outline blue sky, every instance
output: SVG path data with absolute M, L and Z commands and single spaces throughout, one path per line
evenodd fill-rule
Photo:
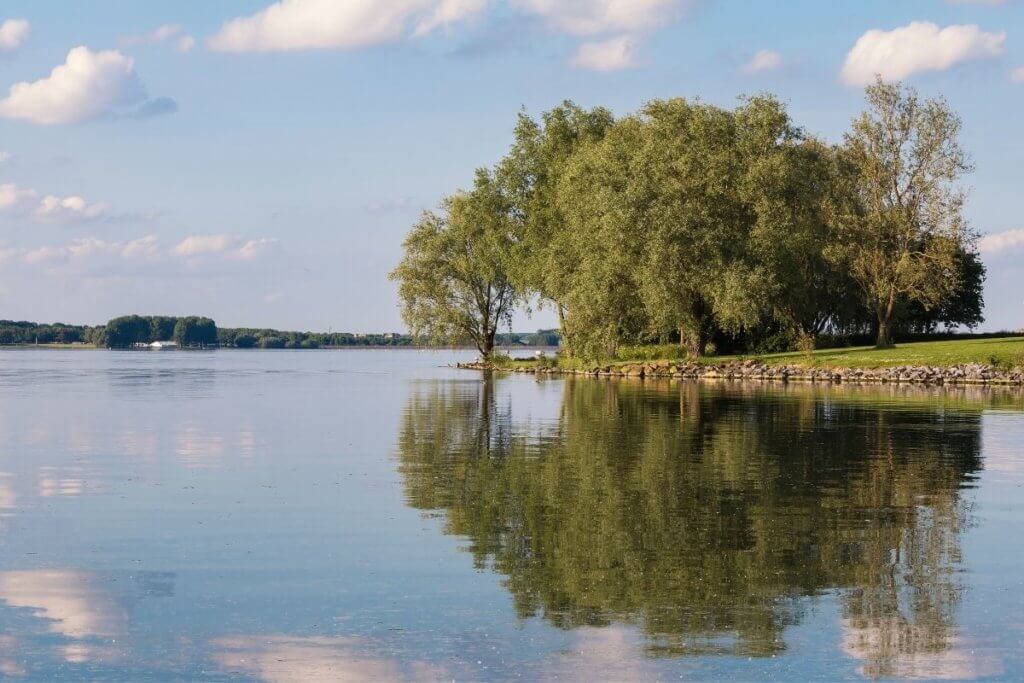
M 517 110 L 539 113 L 566 98 L 627 114 L 652 97 L 686 96 L 730 107 L 741 94 L 769 90 L 788 102 L 794 119 L 813 133 L 835 142 L 862 104 L 862 75 L 879 70 L 910 81 L 925 94 L 943 94 L 965 120 L 964 142 L 976 162 L 967 217 L 980 233 L 989 275 L 985 329 L 1024 328 L 1024 221 L 1018 212 L 1024 169 L 1020 111 L 1024 101 L 1024 2 L 923 0 L 871 2 L 680 0 L 304 0 L 198 3 L 97 0 L 87 3 L 5 0 L 0 13 L 0 318 L 93 323 L 124 313 L 206 314 L 223 324 L 366 331 L 402 329 L 389 272 L 400 256 L 401 239 L 420 211 L 471 180 L 474 167 L 494 163 L 507 148 Z M 518 330 L 551 325 L 550 316 L 517 319 Z

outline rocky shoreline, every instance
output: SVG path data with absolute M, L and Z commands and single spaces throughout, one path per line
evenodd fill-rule
M 910 365 L 868 369 L 860 368 L 823 368 L 794 365 L 770 365 L 752 360 L 715 364 L 662 361 L 593 366 L 585 369 L 568 369 L 521 361 L 519 365 L 501 367 L 482 362 L 458 363 L 457 368 L 543 375 L 573 375 L 595 377 L 668 378 L 695 380 L 723 380 L 842 383 L 893 383 L 939 385 L 1024 385 L 1024 367 L 1007 370 L 984 364 L 966 364 L 947 366 Z

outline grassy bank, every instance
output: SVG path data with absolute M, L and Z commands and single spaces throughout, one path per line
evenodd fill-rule
M 889 349 L 877 349 L 873 347 L 853 347 L 821 350 L 808 353 L 796 352 L 756 355 L 708 356 L 697 361 L 706 364 L 714 364 L 741 361 L 752 359 L 770 365 L 797 365 L 806 367 L 871 369 L 900 366 L 921 365 L 944 367 L 976 363 L 1007 369 L 1024 366 L 1024 337 L 999 337 L 979 339 L 961 339 L 901 344 Z M 611 366 L 632 364 L 638 362 L 653 363 L 686 360 L 686 356 L 677 345 L 625 347 L 616 359 L 601 364 Z M 592 367 L 596 364 L 560 358 L 556 361 L 560 367 L 568 369 Z M 537 360 L 510 361 L 509 366 L 536 367 Z

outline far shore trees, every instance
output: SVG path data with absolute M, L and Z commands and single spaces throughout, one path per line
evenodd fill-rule
M 894 316 L 902 300 L 917 303 L 928 309 L 940 305 L 957 287 L 957 254 L 971 241 L 962 215 L 965 193 L 954 184 L 972 166 L 958 140 L 963 123 L 942 99 L 921 100 L 914 89 L 897 84 L 883 83 L 880 79 L 866 89 L 868 109 L 853 121 L 852 130 L 846 134 L 844 151 L 855 172 L 852 184 L 856 199 L 853 212 L 842 217 L 843 232 L 834 250 L 845 261 L 863 293 L 867 305 L 877 318 L 877 346 L 892 346 Z
M 509 323 L 518 295 L 509 274 L 513 245 L 513 227 L 507 201 L 490 172 L 479 170 L 472 190 L 450 196 L 443 201 L 439 212 L 425 212 L 404 242 L 405 257 L 389 277 L 398 282 L 403 318 L 414 336 L 422 335 L 436 343 L 472 342 L 485 358 L 491 358 L 499 326 Z
M 190 316 L 177 319 L 173 329 L 173 340 L 181 347 L 208 347 L 217 345 L 217 329 L 213 320 L 203 317 Z

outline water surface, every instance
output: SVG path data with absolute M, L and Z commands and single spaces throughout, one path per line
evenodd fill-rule
M 461 354 L 410 351 L 138 352 L 23 350 L 0 352 L 0 678 L 35 680 L 657 679 L 1024 678 L 1024 548 L 1019 535 L 1024 518 L 1024 398 L 1013 390 L 825 387 L 489 377 L 445 367 Z

